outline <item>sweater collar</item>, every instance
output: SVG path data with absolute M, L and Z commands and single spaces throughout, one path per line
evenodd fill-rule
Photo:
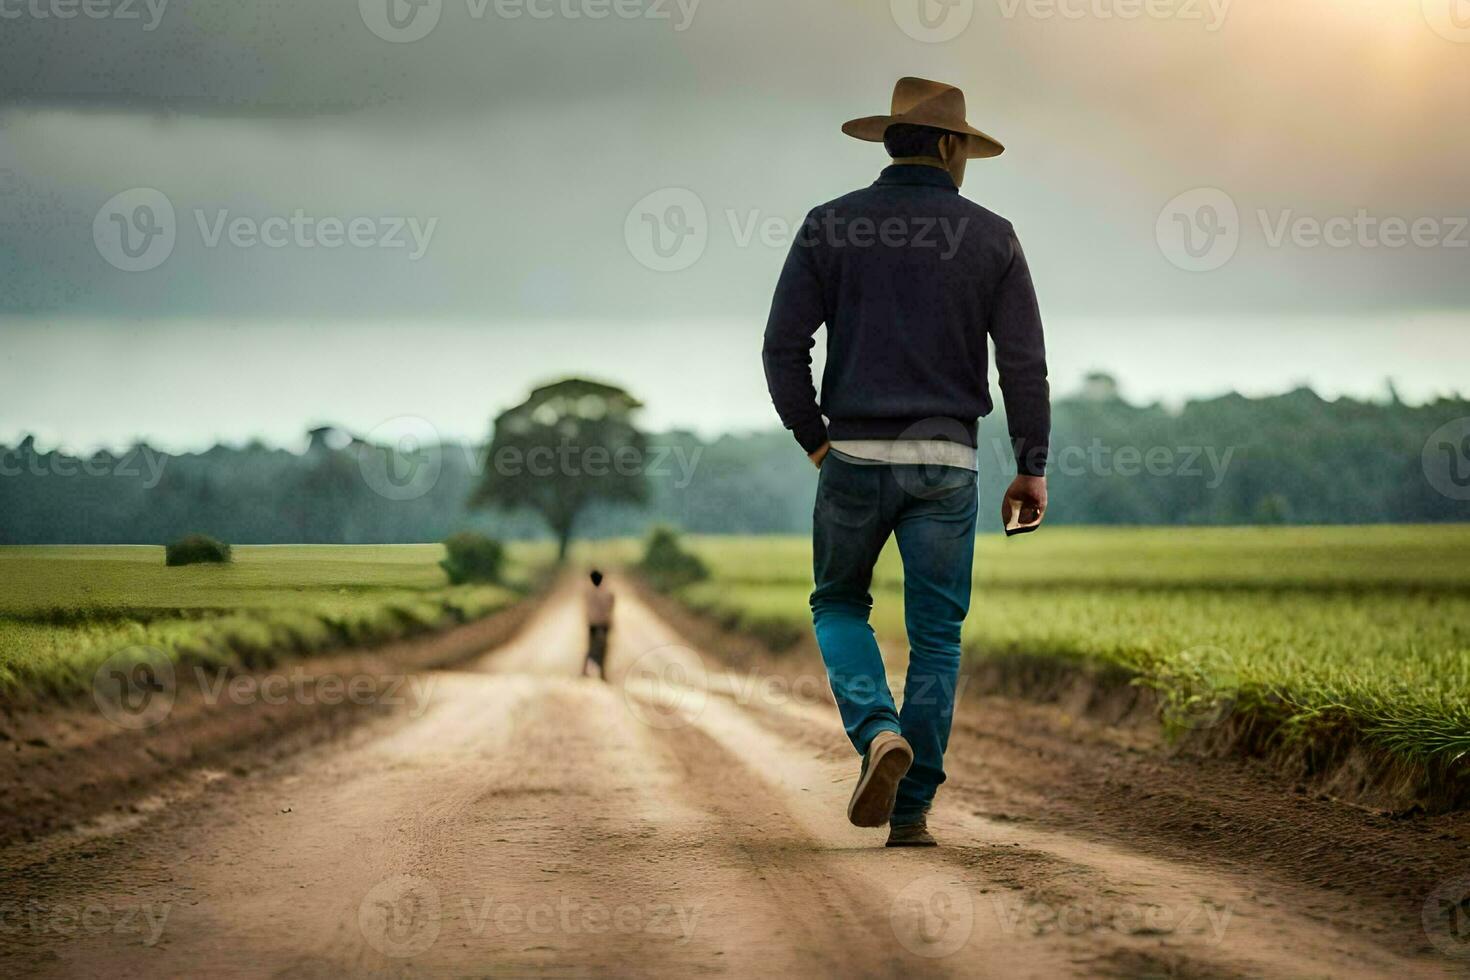
M 957 194 L 958 190 L 948 172 L 936 167 L 920 164 L 896 164 L 886 167 L 882 172 L 873 186 L 900 185 L 923 185 L 944 189 Z

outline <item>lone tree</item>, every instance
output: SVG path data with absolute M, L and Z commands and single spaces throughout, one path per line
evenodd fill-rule
M 627 392 L 616 387 L 574 378 L 536 388 L 525 402 L 506 411 L 495 420 L 484 476 L 471 499 L 471 505 L 509 509 L 523 507 L 538 511 L 558 538 L 558 560 L 565 558 L 577 515 L 592 501 L 643 504 L 649 495 L 645 473 L 646 441 L 630 418 L 643 405 Z

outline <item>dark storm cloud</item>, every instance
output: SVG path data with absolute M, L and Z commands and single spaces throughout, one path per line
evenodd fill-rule
M 886 1 L 669 0 L 441 0 L 430 32 L 402 43 L 374 34 L 375 3 L 216 2 L 0 0 L 0 209 L 0 311 L 77 315 L 479 317 L 489 321 L 545 317 L 631 319 L 738 314 L 759 322 L 786 245 L 782 236 L 812 204 L 872 179 L 882 151 L 839 136 L 843 118 L 883 110 L 893 77 L 918 72 L 965 86 L 975 122 L 1006 140 L 1008 154 L 972 167 L 965 193 L 1016 221 L 1049 311 L 1230 313 L 1462 307 L 1470 300 L 1465 251 L 1449 245 L 1299 244 L 1300 221 L 1452 219 L 1470 209 L 1463 161 L 1470 142 L 1457 120 L 1470 79 L 1470 48 L 1438 37 L 1410 6 L 1373 17 L 1321 3 L 1235 2 L 1215 27 L 1182 19 L 1122 20 L 1096 0 L 1077 18 L 1043 17 L 1030 2 L 975 2 L 972 22 L 954 38 L 930 45 L 904 32 Z M 1167 203 L 1191 188 L 1223 188 L 1238 211 L 1238 247 L 1219 269 L 1191 273 L 1162 253 L 1156 226 Z M 658 273 L 639 263 L 624 226 L 635 203 L 663 187 L 692 190 L 706 213 L 704 252 L 685 269 Z M 173 211 L 175 238 L 166 259 L 147 271 L 126 271 L 100 254 L 93 235 L 103 204 L 131 188 L 157 189 Z M 424 249 L 390 244 L 392 227 L 433 227 Z
M 597 79 L 596 92 L 658 87 L 660 78 L 647 70 L 661 39 L 649 36 L 663 24 L 671 37 L 684 16 L 674 0 L 645 0 L 650 4 L 666 4 L 671 19 L 575 21 L 499 14 L 505 0 L 433 0 L 440 12 L 434 31 L 416 43 L 391 43 L 373 33 L 358 3 L 201 0 L 85 0 L 109 15 L 90 17 L 78 12 L 84 0 L 0 0 L 0 89 L 11 104 L 257 116 L 331 113 L 400 102 L 436 113 L 475 108 L 506 99 L 524 104 L 557 102 L 588 93 L 588 80 Z M 75 13 L 65 20 L 54 15 L 57 4 L 70 4 Z

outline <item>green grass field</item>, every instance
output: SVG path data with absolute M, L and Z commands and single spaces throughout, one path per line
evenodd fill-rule
M 1470 526 L 1245 529 L 1051 529 L 1023 538 L 984 537 L 977 543 L 972 608 L 964 639 L 967 658 L 1034 657 L 1092 666 L 1119 667 L 1161 691 L 1168 717 L 1189 726 L 1215 702 L 1228 702 L 1235 711 L 1269 711 L 1291 731 L 1350 729 L 1377 744 L 1410 758 L 1453 758 L 1470 752 Z M 714 577 L 678 593 L 688 605 L 781 646 L 809 634 L 810 544 L 798 538 L 691 538 L 686 544 L 709 563 Z M 873 625 L 889 650 L 903 650 L 902 571 L 891 544 L 875 572 Z
M 232 564 L 165 567 L 161 546 L 0 547 L 0 695 L 65 694 L 87 687 L 98 664 L 114 651 L 135 646 L 154 647 L 179 661 L 215 665 L 257 665 L 352 644 L 378 642 L 487 614 L 516 599 L 516 580 L 507 588 L 482 585 L 449 586 L 437 562 L 444 556 L 441 545 L 372 546 L 237 546 Z M 543 547 L 512 548 L 513 574 L 527 579 L 551 554 Z

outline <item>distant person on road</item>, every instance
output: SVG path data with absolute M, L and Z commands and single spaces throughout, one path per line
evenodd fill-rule
M 1027 261 L 1010 222 L 959 195 L 967 159 L 997 156 L 1004 147 L 967 123 L 964 95 L 952 85 L 905 77 L 896 84 L 890 114 L 851 120 L 842 131 L 861 140 L 884 143 L 892 162 L 871 185 L 811 210 L 782 269 L 765 333 L 763 357 L 769 391 L 780 418 L 819 470 L 814 511 L 814 590 L 811 596 L 815 633 L 847 734 L 863 760 L 847 814 L 856 826 L 889 826 L 888 846 L 934 846 L 925 820 L 943 774 L 961 654 L 961 627 L 969 609 L 976 516 L 977 420 L 991 411 L 987 340 L 992 341 L 1017 472 L 1001 504 L 1002 519 L 1010 534 L 1036 528 L 1045 514 L 1050 408 L 1043 331 Z M 896 536 L 904 568 L 904 604 L 910 656 L 901 712 L 896 709 L 869 619 L 873 565 L 891 534 Z M 810 370 L 815 331 L 825 323 L 827 356 L 819 401 Z
M 604 575 L 595 569 L 590 572 L 590 584 L 584 591 L 584 603 L 588 627 L 588 648 L 583 672 L 585 676 L 592 676 L 595 668 L 595 676 L 605 680 L 605 662 L 615 597 L 611 589 L 604 585 Z

